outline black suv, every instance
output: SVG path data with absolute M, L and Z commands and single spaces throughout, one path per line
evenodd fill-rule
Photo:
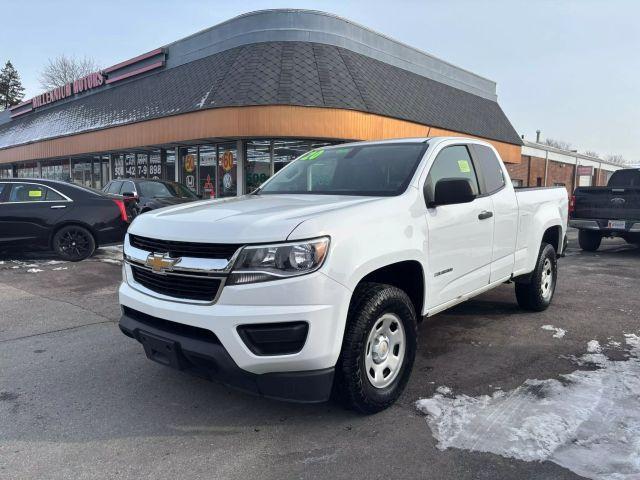
M 110 181 L 103 189 L 105 193 L 127 197 L 134 197 L 137 201 L 137 210 L 140 214 L 151 210 L 164 207 L 199 200 L 198 196 L 183 185 L 175 182 L 150 179 L 131 179 L 119 179 Z

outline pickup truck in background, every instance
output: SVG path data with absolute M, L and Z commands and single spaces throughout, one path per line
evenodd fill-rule
M 557 256 L 562 254 L 567 226 L 568 200 L 564 187 L 514 190 L 505 167 L 492 145 L 476 139 L 441 137 L 346 144 L 309 151 L 285 167 L 254 192 L 238 198 L 202 201 L 164 208 L 136 217 L 124 242 L 123 280 L 118 293 L 123 313 L 119 324 L 123 333 L 139 341 L 150 359 L 268 397 L 306 402 L 326 401 L 333 390 L 350 407 L 365 413 L 375 413 L 391 405 L 403 391 L 415 361 L 418 321 L 507 282 L 515 282 L 515 296 L 522 309 L 544 311 L 553 299 L 557 277 Z
M 640 168 L 630 168 L 616 171 L 611 176 L 606 187 L 577 187 L 570 201 L 570 226 L 579 229 L 579 244 L 582 249 L 588 251 L 594 251 L 598 249 L 603 237 L 620 237 L 630 243 L 640 244 Z

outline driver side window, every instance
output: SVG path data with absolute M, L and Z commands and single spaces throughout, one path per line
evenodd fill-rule
M 455 145 L 443 149 L 437 156 L 432 165 L 427 178 L 425 186 L 430 199 L 435 197 L 435 187 L 438 181 L 443 179 L 464 178 L 468 180 L 471 185 L 472 193 L 477 196 L 479 191 L 478 181 L 472 161 L 467 147 L 463 145 Z

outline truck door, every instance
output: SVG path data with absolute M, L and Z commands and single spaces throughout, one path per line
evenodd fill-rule
M 490 147 L 473 143 L 471 148 L 475 165 L 478 173 L 481 193 L 491 197 L 494 222 L 494 232 L 492 250 L 490 284 L 510 276 L 513 272 L 518 226 L 518 206 L 515 192 L 512 185 L 505 180 L 507 174 L 501 162 Z
M 430 309 L 488 285 L 490 277 L 494 223 L 492 211 L 493 206 L 491 197 L 480 195 L 478 177 L 468 147 L 464 145 L 447 146 L 439 152 L 430 169 L 424 186 L 432 194 L 439 179 L 465 178 L 471 183 L 472 189 L 477 196 L 472 202 L 452 205 L 442 205 L 427 209 L 428 247 L 428 304 Z

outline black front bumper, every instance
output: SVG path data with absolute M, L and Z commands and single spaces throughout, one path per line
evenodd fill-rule
M 144 347 L 147 357 L 161 364 L 208 378 L 247 392 L 275 399 L 307 403 L 327 402 L 331 392 L 334 375 L 334 368 L 310 371 L 303 371 L 256 374 L 240 369 L 214 334 L 207 330 L 176 323 L 148 315 L 125 307 L 118 326 L 124 334 L 139 341 Z

